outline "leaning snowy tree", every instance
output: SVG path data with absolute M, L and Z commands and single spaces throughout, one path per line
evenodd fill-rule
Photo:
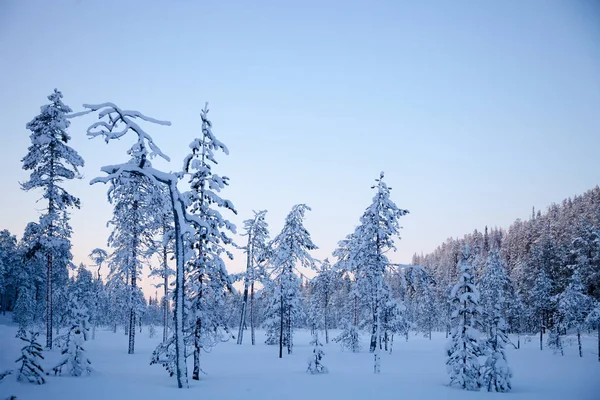
M 185 287 L 184 282 L 185 264 L 184 241 L 186 236 L 193 236 L 196 230 L 190 225 L 193 220 L 197 227 L 204 223 L 186 212 L 186 200 L 179 191 L 177 184 L 182 174 L 166 173 L 155 169 L 148 165 L 148 158 L 158 155 L 168 161 L 169 159 L 154 142 L 151 136 L 146 133 L 135 121 L 137 119 L 161 125 L 170 125 L 169 122 L 157 120 L 146 116 L 136 111 L 124 110 L 111 103 L 103 103 L 96 105 L 83 105 L 89 110 L 78 114 L 79 115 L 97 111 L 99 119 L 107 118 L 107 121 L 99 121 L 91 125 L 87 130 L 88 136 L 92 137 L 103 136 L 106 142 L 119 139 L 131 131 L 137 135 L 137 141 L 128 152 L 133 159 L 122 164 L 106 166 L 102 169 L 108 176 L 92 179 L 91 184 L 99 182 L 108 183 L 126 173 L 144 176 L 167 187 L 174 219 L 175 255 L 176 262 L 175 297 L 175 306 L 174 315 L 175 325 L 173 341 L 175 345 L 174 368 L 179 388 L 188 387 L 186 359 L 184 337 L 184 309 Z M 140 160 L 136 164 L 132 160 Z
M 254 218 L 243 221 L 245 231 L 244 235 L 248 237 L 246 246 L 243 248 L 247 257 L 247 261 L 246 270 L 244 274 L 244 288 L 241 307 L 240 324 L 238 332 L 237 344 L 243 344 L 243 337 L 244 327 L 246 323 L 246 317 L 248 306 L 248 295 L 250 290 L 250 318 L 251 340 L 252 345 L 255 345 L 254 306 L 255 283 L 260 276 L 264 275 L 262 268 L 262 263 L 266 257 L 268 249 L 266 244 L 269 237 L 268 225 L 265 220 L 266 210 L 258 211 L 254 211 Z
M 47 210 L 40 218 L 40 225 L 43 231 L 43 244 L 42 249 L 45 253 L 47 261 L 46 270 L 46 347 L 52 349 L 53 297 L 53 281 L 57 275 L 65 275 L 68 262 L 71 258 L 70 249 L 70 228 L 66 219 L 68 209 L 74 207 L 79 208 L 80 200 L 68 193 L 61 184 L 66 180 L 70 180 L 79 176 L 78 167 L 84 166 L 84 161 L 75 150 L 67 145 L 70 138 L 67 129 L 70 123 L 66 116 L 73 111 L 62 102 L 62 93 L 56 89 L 48 98 L 52 103 L 41 107 L 41 113 L 25 126 L 33 133 L 30 135 L 31 145 L 28 149 L 28 153 L 23 159 L 23 169 L 31 172 L 29 180 L 21 185 L 22 189 L 27 191 L 39 188 L 43 190 L 43 197 L 48 203 Z
M 194 363 L 192 380 L 200 380 L 200 350 L 209 348 L 220 339 L 222 329 L 227 333 L 227 324 L 224 313 L 220 309 L 223 305 L 223 290 L 234 291 L 223 260 L 223 255 L 233 260 L 233 255 L 224 247 L 233 243 L 229 233 L 236 233 L 236 226 L 222 216 L 218 209 L 223 209 L 238 214 L 232 202 L 221 198 L 218 194 L 228 185 L 229 179 L 225 176 L 220 176 L 212 172 L 213 166 L 217 164 L 214 152 L 221 151 L 228 155 L 228 148 L 212 134 L 212 124 L 208 117 L 208 103 L 201 112 L 202 125 L 200 137 L 193 140 L 190 145 L 191 153 L 184 158 L 183 172 L 188 176 L 191 190 L 185 193 L 189 212 L 197 217 L 201 224 L 195 225 L 195 232 L 193 247 L 196 253 L 189 265 L 188 281 L 191 300 L 191 313 L 194 319 L 193 326 Z
M 389 250 L 396 251 L 394 240 L 399 237 L 400 228 L 399 218 L 407 214 L 409 210 L 401 209 L 390 199 L 390 189 L 383 180 L 385 174 L 382 172 L 372 188 L 377 190 L 371 205 L 366 210 L 360 220 L 361 224 L 357 228 L 354 236 L 352 260 L 355 265 L 356 280 L 359 290 L 367 300 L 371 315 L 371 334 L 370 351 L 374 353 L 374 373 L 380 373 L 380 366 L 379 345 L 383 334 L 382 325 L 382 319 L 385 308 L 386 299 L 390 298 L 390 288 L 388 282 L 385 278 L 392 265 L 386 255 Z
M 284 343 L 287 347 L 288 354 L 292 354 L 293 340 L 293 328 L 301 312 L 300 297 L 300 280 L 296 274 L 298 266 L 313 268 L 314 260 L 308 251 L 317 249 L 303 223 L 306 211 L 311 209 L 302 203 L 294 206 L 286 218 L 283 229 L 271 242 L 272 252 L 271 269 L 270 274 L 274 277 L 273 294 L 269 310 L 269 318 L 279 320 L 278 332 L 279 336 L 279 358 L 282 358 Z
M 467 246 L 459 262 L 460 274 L 460 281 L 453 288 L 450 295 L 454 309 L 452 313 L 452 321 L 453 325 L 451 339 L 447 347 L 448 358 L 446 362 L 447 370 L 450 375 L 450 385 L 455 384 L 467 390 L 479 390 L 481 384 L 479 358 L 482 347 L 479 340 L 481 323 L 480 322 L 481 312 L 478 304 L 479 300 L 479 292 L 475 285 L 469 260 L 469 251 Z

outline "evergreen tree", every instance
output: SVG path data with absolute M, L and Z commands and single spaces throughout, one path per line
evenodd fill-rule
M 55 374 L 63 374 L 63 368 L 66 368 L 69 374 L 76 377 L 84 375 L 89 375 L 92 371 L 90 365 L 91 364 L 83 347 L 83 343 L 87 337 L 89 320 L 85 307 L 81 305 L 76 295 L 71 293 L 69 300 L 69 320 L 70 328 L 67 334 L 66 343 L 61 353 L 63 357 L 59 363 L 53 369 Z
M 323 374 L 328 372 L 328 369 L 322 363 L 322 359 L 325 354 L 323 350 L 323 345 L 320 341 L 318 337 L 318 333 L 315 332 L 312 339 L 310 343 L 313 347 L 313 353 L 310 359 L 309 364 L 307 371 L 311 374 Z
M 47 211 L 40 217 L 40 225 L 42 232 L 42 249 L 46 256 L 47 269 L 46 276 L 46 346 L 52 349 L 53 299 L 53 281 L 56 274 L 53 269 L 66 271 L 66 267 L 71 258 L 70 251 L 70 228 L 66 217 L 68 209 L 72 207 L 79 208 L 80 200 L 68 193 L 61 185 L 63 181 L 79 177 L 78 168 L 83 166 L 84 162 L 77 152 L 67 145 L 70 138 L 67 132 L 70 123 L 66 116 L 73 111 L 62 102 L 62 93 L 56 89 L 48 98 L 52 103 L 41 107 L 41 113 L 28 123 L 27 127 L 32 133 L 30 137 L 32 145 L 28 148 L 28 153 L 22 160 L 24 170 L 31 171 L 30 179 L 22 184 L 22 189 L 27 191 L 39 188 L 43 190 L 43 197 L 48 203 Z
M 217 163 L 214 152 L 220 151 L 229 154 L 227 147 L 215 137 L 212 131 L 212 124 L 208 117 L 208 103 L 201 112 L 202 125 L 201 137 L 194 139 L 190 145 L 191 152 L 184 160 L 184 172 L 189 175 L 190 192 L 184 193 L 188 200 L 189 212 L 198 217 L 193 247 L 197 253 L 190 263 L 188 280 L 191 299 L 191 312 L 195 319 L 193 330 L 194 343 L 194 363 L 192 379 L 199 380 L 200 372 L 200 351 L 218 342 L 213 334 L 220 335 L 220 329 L 227 331 L 227 322 L 219 309 L 223 306 L 224 289 L 232 291 L 232 284 L 224 264 L 223 255 L 233 260 L 233 255 L 224 247 L 233 243 L 229 233 L 236 233 L 236 226 L 222 216 L 219 209 L 223 209 L 238 214 L 232 202 L 222 198 L 218 195 L 229 183 L 229 177 L 216 175 L 212 169 Z
M 482 354 L 480 340 L 480 321 L 481 313 L 478 303 L 480 299 L 479 292 L 474 283 L 469 262 L 469 251 L 467 247 L 459 263 L 461 274 L 459 282 L 454 286 L 450 295 L 454 309 L 452 316 L 453 326 L 451 340 L 447 347 L 448 359 L 446 363 L 448 372 L 450 376 L 450 385 L 455 384 L 467 390 L 479 390 L 481 384 L 480 367 L 478 357 Z
M 557 296 L 557 300 L 559 319 L 566 329 L 572 328 L 576 330 L 578 341 L 579 356 L 582 357 L 581 333 L 586 316 L 590 309 L 591 303 L 591 299 L 582 292 L 584 290 L 579 273 L 575 272 L 572 276 L 569 286 L 561 293 Z
M 317 274 L 311 282 L 312 290 L 312 300 L 311 304 L 315 321 L 316 328 L 324 330 L 325 334 L 325 343 L 329 344 L 329 331 L 331 323 L 330 313 L 332 292 L 334 291 L 337 278 L 335 273 L 328 259 L 325 259 L 317 269 Z
M 272 321 L 279 320 L 277 331 L 279 335 L 278 341 L 279 345 L 279 358 L 282 358 L 284 344 L 286 345 L 288 354 L 291 354 L 293 345 L 293 328 L 300 318 L 302 311 L 300 292 L 300 281 L 296 273 L 298 266 L 313 268 L 314 260 L 308 251 L 317 249 L 303 223 L 306 211 L 311 209 L 302 203 L 294 206 L 286 218 L 283 229 L 274 239 L 271 244 L 272 249 L 271 272 L 274 277 L 272 289 L 273 296 L 267 316 Z
M 549 320 L 549 314 L 552 306 L 551 303 L 552 282 L 543 269 L 540 272 L 538 277 L 535 281 L 530 294 L 530 300 L 534 314 L 539 324 L 540 340 L 540 350 L 543 350 L 543 334 L 546 328 L 547 321 Z
M 266 243 L 269 237 L 268 226 L 265 220 L 266 210 L 258 212 L 254 211 L 254 219 L 249 219 L 244 221 L 245 235 L 248 236 L 247 244 L 244 249 L 246 254 L 247 260 L 246 271 L 244 275 L 244 290 L 243 294 L 239 329 L 238 334 L 237 344 L 242 344 L 243 340 L 243 332 L 246 321 L 248 294 L 250 290 L 250 314 L 251 344 L 255 345 L 254 304 L 255 282 L 265 274 L 263 270 L 262 264 L 268 256 L 268 248 Z
M 42 347 L 36 340 L 39 333 L 30 331 L 28 336 L 23 333 L 19 338 L 27 344 L 21 349 L 21 357 L 16 360 L 17 363 L 21 363 L 18 373 L 17 380 L 20 381 L 26 381 L 40 385 L 45 383 L 44 375 L 44 371 L 40 364 L 40 360 L 44 358 L 42 354 Z

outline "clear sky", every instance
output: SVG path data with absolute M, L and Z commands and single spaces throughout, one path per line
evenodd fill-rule
M 411 212 L 401 220 L 404 227 L 395 261 L 408 262 L 413 253 L 429 252 L 445 240 L 488 225 L 506 227 L 517 218 L 528 218 L 532 206 L 541 209 L 600 184 L 600 4 L 594 1 L 283 1 L 97 1 L 87 0 L 27 1 L 4 0 L 0 2 L 0 187 L 0 225 L 20 237 L 27 222 L 38 219 L 40 192 L 22 192 L 18 183 L 28 178 L 20 164 L 30 142 L 26 126 L 55 87 L 63 91 L 65 103 L 78 112 L 82 104 L 109 101 L 173 123 L 172 128 L 145 126 L 173 162 L 154 164 L 167 170 L 178 170 L 192 140 L 200 131 L 199 111 L 207 100 L 216 136 L 230 148 L 230 156 L 220 155 L 216 172 L 230 176 L 231 186 L 222 194 L 233 201 L 240 213 L 231 220 L 240 226 L 253 210 L 266 209 L 273 236 L 281 229 L 285 215 L 296 202 L 311 205 L 306 224 L 320 250 L 314 253 L 319 258 L 330 256 L 338 241 L 351 232 L 373 196 L 370 186 L 382 170 L 397 204 Z M 104 247 L 109 232 L 105 225 L 111 214 L 104 185 L 88 186 L 102 165 L 124 161 L 127 140 L 111 145 L 85 138 L 85 129 L 94 119 L 85 116 L 71 124 L 72 145 L 85 158 L 84 180 L 68 184 L 71 193 L 82 198 L 82 208 L 72 214 L 74 262 L 88 262 L 87 255 L 94 247 Z M 228 267 L 237 272 L 245 264 L 241 256 Z

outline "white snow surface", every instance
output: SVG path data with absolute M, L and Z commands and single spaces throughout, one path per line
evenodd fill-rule
M 216 400 L 323 399 L 435 399 L 458 400 L 471 399 L 550 400 L 559 399 L 596 400 L 600 398 L 600 363 L 597 359 L 595 334 L 583 336 L 584 358 L 578 358 L 576 342 L 565 348 L 565 356 L 556 355 L 550 350 L 540 351 L 535 337 L 528 343 L 521 342 L 521 350 L 507 348 L 507 358 L 514 375 L 512 380 L 513 390 L 508 393 L 471 392 L 448 386 L 449 378 L 446 370 L 444 349 L 447 341 L 443 333 L 434 332 L 432 340 L 411 334 L 408 342 L 399 337 L 394 340 L 393 355 L 381 351 L 381 374 L 373 374 L 373 355 L 365 351 L 358 353 L 344 352 L 337 343 L 324 344 L 325 360 L 329 374 L 313 375 L 307 373 L 307 360 L 313 349 L 310 332 L 303 330 L 296 330 L 294 353 L 278 360 L 278 347 L 263 344 L 265 332 L 257 331 L 257 345 L 252 346 L 249 340 L 239 347 L 234 339 L 218 345 L 209 353 L 203 353 L 201 364 L 205 372 L 200 381 L 190 381 L 190 389 L 177 389 L 176 377 L 170 377 L 162 367 L 149 364 L 151 353 L 159 342 L 159 336 L 149 339 L 148 328 L 144 326 L 142 334 L 136 333 L 136 355 L 127 355 L 127 337 L 120 328 L 116 334 L 111 331 L 99 329 L 96 340 L 90 340 L 85 343 L 87 354 L 92 363 L 93 373 L 88 377 L 48 376 L 46 384 L 40 386 L 16 381 L 16 373 L 7 377 L 0 383 L 0 400 L 14 394 L 19 399 L 84 399 L 88 400 L 137 398 L 146 400 L 167 398 Z M 0 316 L 0 371 L 15 369 L 22 345 L 15 335 L 18 328 L 11 321 L 11 315 Z M 50 352 L 44 351 L 43 367 L 47 372 L 60 359 L 60 350 L 56 349 Z M 362 333 L 363 349 L 368 349 L 369 335 Z M 41 344 L 46 341 L 40 336 Z M 331 332 L 333 337 L 339 332 Z

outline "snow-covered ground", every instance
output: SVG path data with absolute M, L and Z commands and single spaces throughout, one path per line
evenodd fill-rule
M 161 366 L 149 365 L 150 355 L 160 340 L 160 329 L 155 338 L 148 338 L 148 331 L 146 327 L 141 334 L 136 335 L 136 355 L 127 355 L 127 338 L 121 329 L 117 334 L 100 329 L 95 340 L 86 342 L 89 357 L 93 364 L 94 371 L 91 376 L 81 378 L 49 376 L 47 384 L 40 386 L 17 382 L 15 373 L 0 383 L 0 400 L 14 394 L 19 399 L 87 399 L 196 399 L 235 400 L 304 399 L 489 399 L 600 400 L 600 364 L 597 360 L 595 335 L 584 337 L 584 358 L 578 358 L 576 344 L 567 347 L 564 358 L 548 350 L 540 351 L 536 339 L 522 345 L 520 350 L 508 349 L 508 359 L 513 371 L 513 390 L 509 393 L 468 392 L 447 385 L 444 348 L 446 341 L 443 333 L 436 333 L 431 341 L 419 336 L 411 336 L 408 342 L 396 339 L 392 354 L 383 354 L 380 375 L 373 375 L 373 356 L 366 351 L 355 354 L 341 351 L 339 345 L 332 343 L 325 345 L 326 354 L 323 361 L 330 371 L 328 375 L 310 375 L 306 373 L 307 361 L 312 349 L 308 344 L 311 335 L 305 331 L 298 331 L 295 336 L 294 354 L 278 360 L 276 347 L 262 344 L 237 346 L 234 340 L 217 346 L 213 351 L 202 356 L 202 366 L 206 373 L 200 381 L 190 381 L 190 389 L 177 389 L 175 377 L 171 378 Z M 15 337 L 16 329 L 7 316 L 0 317 L 0 371 L 18 367 L 14 362 L 18 357 L 22 343 Z M 45 352 L 44 367 L 49 370 L 59 358 L 59 351 Z M 257 340 L 264 336 L 260 331 Z

